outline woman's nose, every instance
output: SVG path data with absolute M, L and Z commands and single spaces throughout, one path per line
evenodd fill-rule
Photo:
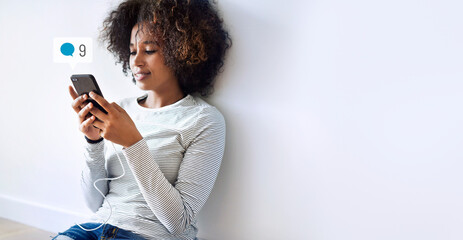
M 135 56 L 134 54 L 133 60 L 133 64 L 136 66 L 144 65 L 144 60 L 142 55 L 137 52 Z

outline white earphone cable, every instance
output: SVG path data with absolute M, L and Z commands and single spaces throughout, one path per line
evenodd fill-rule
M 115 152 L 121 165 L 123 172 L 120 176 L 112 178 L 101 178 L 94 181 L 93 185 L 96 190 L 102 195 L 104 199 L 107 203 L 109 205 L 110 213 L 106 221 L 99 226 L 95 228 L 89 229 L 87 229 L 83 227 L 79 224 L 75 224 L 78 226 L 82 229 L 86 231 L 92 231 L 96 230 L 100 228 L 108 222 L 112 214 L 112 207 L 110 203 L 106 198 L 105 194 L 102 193 L 100 189 L 96 186 L 96 183 L 100 181 L 105 181 L 116 180 L 122 178 L 125 174 L 125 169 L 121 159 L 114 145 L 115 144 L 111 142 Z M 84 155 L 86 158 L 85 154 Z

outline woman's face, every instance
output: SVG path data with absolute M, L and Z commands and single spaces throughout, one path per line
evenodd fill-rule
M 146 27 L 139 31 L 138 30 L 138 23 L 132 28 L 130 43 L 130 68 L 136 81 L 136 85 L 143 90 L 152 90 L 158 93 L 168 92 L 178 90 L 179 87 L 178 82 L 172 70 L 164 64 L 164 58 L 161 52 L 161 48 L 156 43 L 154 38 L 144 32 L 146 32 Z

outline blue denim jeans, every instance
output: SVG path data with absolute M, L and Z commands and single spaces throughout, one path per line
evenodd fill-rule
M 73 226 L 64 232 L 60 233 L 53 239 L 57 239 L 61 235 L 66 236 L 72 239 L 77 240 L 120 240 L 124 239 L 139 240 L 145 240 L 144 238 L 136 234 L 109 224 L 106 224 L 101 227 L 93 231 L 86 231 L 76 225 Z M 101 223 L 86 223 L 82 224 L 79 224 L 83 227 L 87 229 L 92 229 L 97 227 L 101 225 Z

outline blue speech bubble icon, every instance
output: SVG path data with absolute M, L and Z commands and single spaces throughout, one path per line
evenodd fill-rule
M 68 56 L 73 56 L 72 54 L 74 53 L 75 49 L 73 45 L 74 44 L 68 43 L 64 43 L 63 45 L 62 43 L 60 50 L 63 55 Z

